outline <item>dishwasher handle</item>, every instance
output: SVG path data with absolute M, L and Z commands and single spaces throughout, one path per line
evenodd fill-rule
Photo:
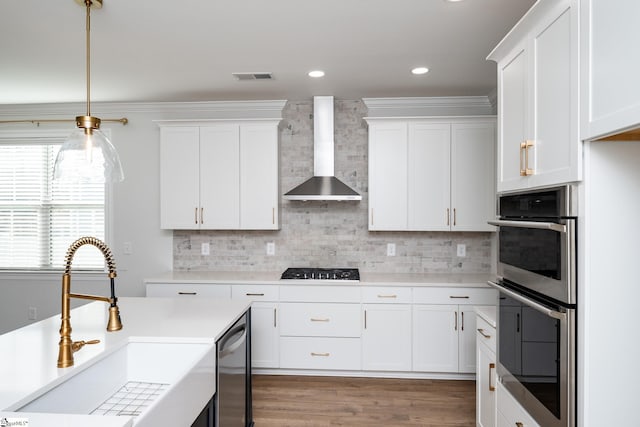
M 221 340 L 218 352 L 218 358 L 220 359 L 225 357 L 235 352 L 239 348 L 245 344 L 247 336 L 247 324 L 242 324 L 237 326 L 228 332 Z M 234 341 L 231 340 L 238 335 L 241 336 Z

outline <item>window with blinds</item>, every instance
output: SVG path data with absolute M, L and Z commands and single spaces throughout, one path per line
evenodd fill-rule
M 11 270 L 46 270 L 63 268 L 67 247 L 79 237 L 92 236 L 104 240 L 105 228 L 105 184 L 75 183 L 52 180 L 54 162 L 62 141 L 51 142 L 50 138 L 44 143 L 40 141 L 14 143 L 0 142 L 0 269 Z M 100 252 L 92 246 L 82 246 L 73 258 L 73 269 L 104 269 L 104 259 Z

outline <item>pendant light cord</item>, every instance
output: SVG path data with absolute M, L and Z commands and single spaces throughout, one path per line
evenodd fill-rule
M 86 73 L 87 91 L 87 116 L 91 116 L 90 109 L 90 12 L 92 1 L 90 0 L 85 0 L 86 10 Z

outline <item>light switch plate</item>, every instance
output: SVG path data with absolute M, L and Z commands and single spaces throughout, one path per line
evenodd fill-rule
M 457 256 L 460 257 L 465 257 L 466 255 L 466 245 L 464 244 L 458 244 L 457 247 Z
M 388 243 L 387 246 L 387 256 L 395 256 L 396 254 L 396 247 L 395 243 Z
M 266 254 L 270 256 L 276 255 L 275 254 L 275 243 L 273 242 L 268 242 L 266 245 Z

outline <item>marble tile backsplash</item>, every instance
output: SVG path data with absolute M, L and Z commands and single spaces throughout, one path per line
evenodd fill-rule
M 281 200 L 281 231 L 174 231 L 174 270 L 282 271 L 288 267 L 357 267 L 363 271 L 427 273 L 474 273 L 491 272 L 492 233 L 463 232 L 368 232 L 367 144 L 366 107 L 362 101 L 336 101 L 334 114 L 335 128 L 335 175 L 363 196 L 361 202 L 301 202 Z M 313 175 L 313 101 L 289 102 L 285 105 L 280 131 L 280 194 L 284 193 Z M 210 243 L 210 256 L 200 256 L 201 243 Z M 466 244 L 466 257 L 456 257 L 457 244 Z M 387 243 L 396 244 L 396 256 L 387 256 Z M 275 243 L 275 255 L 266 255 L 266 245 L 270 242 Z

